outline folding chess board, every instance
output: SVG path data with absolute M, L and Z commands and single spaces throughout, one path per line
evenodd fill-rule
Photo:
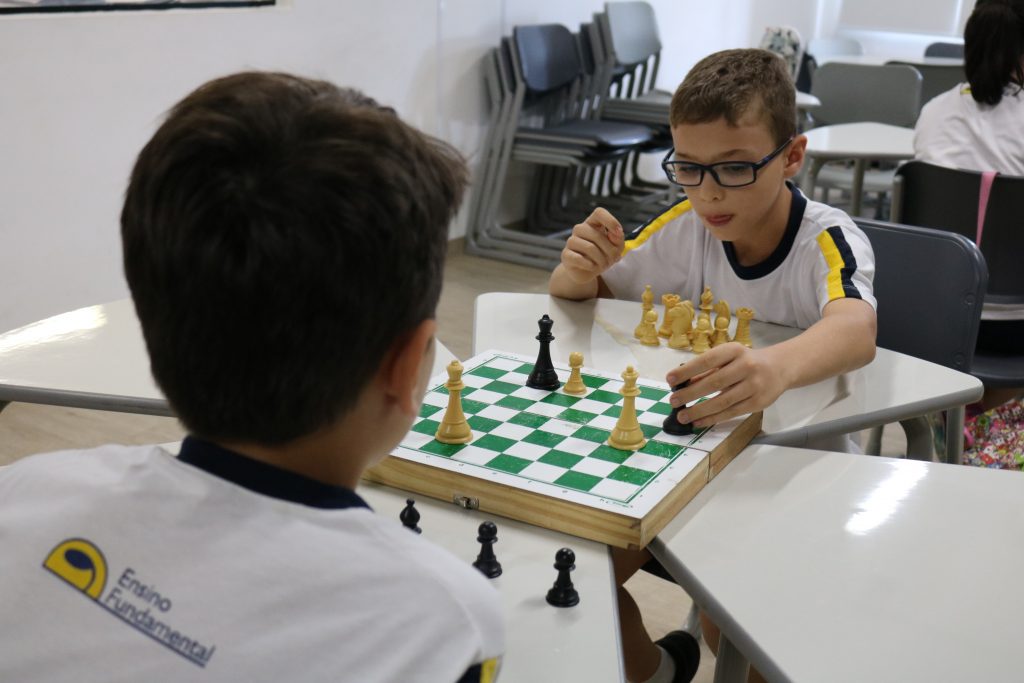
M 432 379 L 418 419 L 394 453 L 368 472 L 367 479 L 621 547 L 643 547 L 760 431 L 760 412 L 682 436 L 667 435 L 660 427 L 670 411 L 668 385 L 640 378 L 636 403 L 638 421 L 648 441 L 638 452 L 617 450 L 606 443 L 621 411 L 623 381 L 618 375 L 584 368 L 582 374 L 586 395 L 526 388 L 533 360 L 511 353 L 488 351 L 464 362 L 462 407 L 474 436 L 468 444 L 443 444 L 434 437 L 448 402 L 445 372 Z M 556 371 L 563 384 L 568 379 L 569 368 L 556 364 Z

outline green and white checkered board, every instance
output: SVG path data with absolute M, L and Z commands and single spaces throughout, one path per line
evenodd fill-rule
M 621 451 L 606 444 L 620 414 L 623 398 L 619 392 L 624 383 L 619 375 L 584 369 L 581 375 L 588 392 L 577 397 L 560 390 L 552 392 L 525 387 L 533 360 L 511 353 L 488 351 L 464 362 L 462 406 L 474 436 L 468 444 L 450 445 L 433 439 L 447 406 L 446 372 L 433 377 L 418 419 L 393 455 L 414 461 L 607 510 L 642 517 L 715 448 L 743 419 L 739 418 L 686 436 L 672 436 L 660 428 L 671 408 L 667 400 L 670 391 L 666 384 L 640 379 L 637 384 L 641 394 L 636 398 L 637 418 L 649 442 L 639 451 Z M 556 371 L 563 385 L 569 375 L 569 367 L 556 365 Z

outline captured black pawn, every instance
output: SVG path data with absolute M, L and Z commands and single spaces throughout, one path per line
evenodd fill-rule
M 418 534 L 421 533 L 421 529 L 418 525 L 421 515 L 415 507 L 415 503 L 413 499 L 407 499 L 406 506 L 399 515 L 401 523 L 407 528 Z
M 694 433 L 692 424 L 689 423 L 685 424 L 680 423 L 678 419 L 678 413 L 684 406 L 673 407 L 670 413 L 665 419 L 663 423 L 663 430 L 667 433 L 673 435 L 690 435 Z M 689 385 L 689 379 L 671 388 L 673 392 L 679 391 Z
M 551 360 L 549 346 L 554 337 L 551 333 L 553 322 L 546 313 L 538 322 L 540 331 L 536 338 L 540 343 L 538 355 L 535 365 L 526 382 L 526 386 L 530 388 L 553 391 L 558 389 L 561 385 Z
M 481 544 L 481 550 L 473 566 L 489 578 L 496 578 L 502 574 L 502 568 L 494 553 L 493 546 L 497 539 L 497 530 L 494 522 L 486 521 L 479 525 L 477 539 Z
M 547 592 L 546 601 L 550 604 L 557 607 L 570 607 L 579 604 L 579 596 L 572 583 L 570 573 L 574 568 L 575 554 L 570 548 L 563 548 L 556 552 L 554 567 L 559 571 L 556 580 L 552 588 Z

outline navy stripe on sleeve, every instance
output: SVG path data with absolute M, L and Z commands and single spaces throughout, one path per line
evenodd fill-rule
M 840 271 L 841 283 L 846 298 L 864 299 L 851 278 L 857 269 L 856 259 L 841 227 L 837 226 L 827 227 L 827 232 L 831 236 L 844 264 Z

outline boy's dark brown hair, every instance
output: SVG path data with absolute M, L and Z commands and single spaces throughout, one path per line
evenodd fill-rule
M 176 413 L 191 432 L 204 438 L 281 444 L 330 424 L 352 406 L 395 342 L 434 314 L 440 292 L 448 226 L 460 202 L 468 178 L 464 161 L 451 147 L 404 124 L 393 112 L 358 92 L 285 74 L 252 72 L 228 76 L 203 85 L 176 105 L 138 157 L 127 191 L 121 219 L 125 271 L 148 348 L 153 375 Z
M 781 57 L 763 49 L 731 49 L 712 54 L 698 62 L 689 72 L 675 92 L 670 105 L 670 125 L 708 123 L 723 117 L 730 126 L 736 126 L 745 115 L 752 114 L 765 124 L 778 146 L 796 134 L 795 86 L 786 64 Z

